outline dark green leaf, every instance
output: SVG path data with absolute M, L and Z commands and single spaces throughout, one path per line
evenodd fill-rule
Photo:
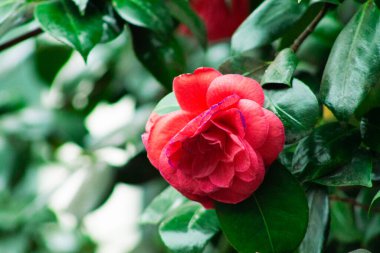
M 159 101 L 159 102 L 156 106 L 153 111 L 154 112 L 160 115 L 162 115 L 175 111 L 180 110 L 180 107 L 175 96 L 173 92 L 171 92 Z
M 185 205 L 179 208 L 171 215 L 166 218 L 160 225 L 159 230 L 160 235 L 164 243 L 170 250 L 170 252 L 177 253 L 201 253 L 209 241 L 219 230 L 219 223 L 214 210 L 207 210 L 198 204 L 193 203 L 189 203 L 189 205 Z
M 186 25 L 197 39 L 202 47 L 205 49 L 207 48 L 207 38 L 206 29 L 204 24 L 197 14 L 193 11 L 189 4 L 189 1 L 185 0 L 170 0 L 165 2 L 166 3 L 172 16 L 173 16 L 179 21 L 183 24 Z
M 252 49 L 269 43 L 280 37 L 283 34 L 305 13 L 308 7 L 308 1 L 303 1 L 300 3 L 294 0 L 266 0 L 246 19 L 234 34 L 232 38 L 232 49 L 236 52 L 240 53 Z
M 374 108 L 362 118 L 360 128 L 363 140 L 364 143 L 373 150 L 380 152 L 380 116 L 379 118 L 380 112 L 380 108 Z
M 380 0 L 375 0 L 375 2 L 378 8 L 380 8 Z
M 264 90 L 266 96 L 265 103 L 265 107 L 274 112 L 281 120 L 285 126 L 287 141 L 292 142 L 310 132 L 313 127 L 317 122 L 320 115 L 320 108 L 316 97 L 310 89 L 310 88 L 298 79 L 293 79 L 293 84 L 291 88 L 278 89 L 272 90 Z
M 307 137 L 300 141 L 294 154 L 292 170 L 293 174 L 297 174 L 301 173 L 301 177 L 306 180 L 312 180 L 334 172 L 339 167 L 351 161 L 353 155 L 360 143 L 360 137 L 357 129 L 350 127 L 343 127 L 336 123 L 330 123 L 317 128 Z
M 297 57 L 291 49 L 287 48 L 282 50 L 275 59 L 269 66 L 265 72 L 263 77 L 261 81 L 262 86 L 273 84 L 282 84 L 291 87 L 292 85 L 292 81 L 293 77 L 298 61 Z
M 184 72 L 185 60 L 182 49 L 177 41 L 174 37 L 164 37 L 155 35 L 154 33 L 146 29 L 130 25 L 133 39 L 133 44 L 134 50 L 138 58 L 141 62 L 164 87 L 168 90 L 172 90 L 172 81 L 174 77 Z
M 353 157 L 351 162 L 346 165 L 344 165 L 341 169 L 326 176 L 318 179 L 313 182 L 315 182 L 323 185 L 330 186 L 361 186 L 372 187 L 371 177 L 372 167 L 372 160 L 370 156 L 364 152 L 360 152 Z
M 308 220 L 308 208 L 306 196 L 302 188 L 294 177 L 283 167 L 277 164 L 272 166 L 267 173 L 263 183 L 255 193 L 248 199 L 238 204 L 232 205 L 217 203 L 216 209 L 222 230 L 231 244 L 241 253 L 247 253 L 258 252 L 262 253 L 293 252 L 298 246 L 304 237 L 307 228 Z
M 375 6 L 372 0 L 365 3 L 362 7 L 346 26 L 340 34 L 337 39 L 330 55 L 324 72 L 321 89 L 321 96 L 324 102 L 339 119 L 347 119 L 351 117 L 363 102 L 366 102 L 371 90 L 379 83 L 380 77 L 380 29 L 376 28 L 380 21 L 380 11 Z M 378 100 L 376 103 L 380 104 Z
M 84 14 L 89 0 L 72 0 L 78 7 L 81 13 Z
M 124 20 L 134 25 L 147 28 L 159 33 L 163 34 L 167 34 L 171 32 L 173 27 L 173 23 L 170 17 L 170 13 L 162 0 L 143 0 L 145 1 L 137 0 L 112 0 L 116 10 Z
M 328 194 L 326 190 L 322 188 L 313 188 L 307 191 L 309 210 L 309 222 L 307 231 L 305 237 L 302 242 L 298 250 L 298 253 L 321 253 L 322 251 L 325 239 L 325 233 L 329 217 L 329 205 Z
M 150 203 L 143 213 L 141 217 L 141 223 L 146 224 L 153 224 L 155 225 L 159 223 L 172 211 L 177 208 L 182 204 L 189 200 L 186 198 L 173 188 L 169 186 L 168 188 L 167 188 Z
M 260 82 L 264 73 L 266 69 L 269 65 L 269 63 L 263 61 L 251 56 L 247 55 L 238 55 L 232 57 L 228 59 L 219 67 L 219 71 L 224 74 L 240 74 L 254 79 Z
M 51 2 L 43 3 L 37 6 L 35 10 L 35 16 L 44 30 L 59 40 L 73 47 L 80 52 L 84 59 L 86 60 L 89 53 L 101 40 L 103 32 L 103 26 L 101 13 L 96 9 L 88 6 L 85 16 L 81 15 L 77 7 L 72 1 L 64 0 L 58 0 Z

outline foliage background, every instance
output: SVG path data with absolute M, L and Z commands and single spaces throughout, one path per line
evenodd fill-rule
M 199 206 L 179 205 L 183 209 L 175 209 L 172 204 L 187 202 L 171 191 L 141 217 L 143 210 L 167 185 L 147 160 L 140 138 L 149 115 L 159 100 L 170 91 L 172 78 L 179 74 L 189 72 L 200 66 L 219 68 L 223 73 L 240 73 L 257 79 L 268 85 L 266 92 L 271 102 L 266 106 L 277 112 L 287 128 L 287 145 L 279 160 L 286 167 L 304 184 L 310 206 L 308 238 L 314 240 L 315 244 L 302 243 L 297 252 L 326 252 L 347 252 L 360 248 L 365 248 L 374 252 L 380 248 L 380 216 L 376 205 L 368 212 L 372 200 L 379 189 L 380 171 L 379 153 L 378 80 L 380 61 L 379 8 L 369 18 L 369 32 L 357 33 L 361 65 L 370 69 L 368 76 L 359 75 L 360 88 L 371 91 L 371 97 L 354 97 L 360 106 L 339 108 L 344 103 L 327 88 L 320 92 L 321 83 L 326 87 L 342 78 L 337 74 L 355 70 L 343 65 L 348 55 L 343 51 L 353 34 L 347 34 L 335 48 L 335 61 L 326 67 L 327 60 L 339 34 L 356 12 L 369 5 L 376 8 L 374 1 L 283 1 L 267 0 L 270 10 L 258 6 L 264 1 L 251 1 L 252 11 L 270 16 L 268 20 L 241 27 L 230 40 L 207 43 L 203 24 L 189 8 L 187 1 L 141 1 L 142 7 L 126 0 L 103 1 L 67 0 L 42 1 L 38 0 L 3 0 L 0 4 L 0 45 L 30 31 L 43 34 L 0 51 L 0 252 L 10 253 L 39 252 L 79 253 L 88 252 L 167 252 L 168 248 L 181 253 L 188 245 L 172 245 L 164 238 L 167 231 L 189 236 L 181 226 L 159 225 L 165 217 L 167 224 L 179 214 L 192 215 L 199 210 Z M 235 252 L 218 229 L 204 233 L 203 244 L 187 250 L 195 252 Z M 322 20 L 300 47 L 296 57 L 292 52 L 280 50 L 289 47 L 326 3 L 331 5 Z M 193 37 L 180 34 L 177 28 L 180 22 L 186 23 L 194 33 Z M 323 77 L 326 68 L 333 68 L 336 61 L 340 63 L 329 78 Z M 242 40 L 242 34 L 253 36 L 256 40 Z M 262 76 L 269 65 L 275 70 Z M 329 106 L 339 120 L 335 118 L 323 103 Z M 158 212 L 160 217 L 152 218 L 152 210 Z M 347 90 L 356 90 L 358 86 L 348 86 Z M 200 220 L 200 227 L 208 225 Z M 281 85 L 272 90 L 272 84 Z M 280 70 L 279 77 L 272 73 Z M 184 12 L 178 16 L 178 8 Z M 290 76 L 284 73 L 290 68 Z M 173 216 L 164 217 L 166 212 Z M 362 45 L 366 50 L 360 51 Z

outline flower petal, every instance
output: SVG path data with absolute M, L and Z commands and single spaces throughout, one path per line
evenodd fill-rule
M 182 111 L 176 111 L 162 116 L 158 116 L 153 112 L 147 125 L 147 132 L 142 136 L 143 142 L 146 148 L 148 157 L 152 164 L 158 169 L 159 164 L 159 160 L 161 152 L 164 147 L 174 135 L 178 132 L 190 121 L 192 117 L 189 113 Z
M 232 180 L 235 174 L 233 165 L 229 163 L 219 163 L 218 167 L 217 167 L 211 175 L 209 175 L 210 182 L 214 185 L 215 185 L 219 187 L 226 188 L 230 186 L 232 182 Z
M 284 127 L 280 119 L 273 113 L 269 110 L 263 109 L 267 120 L 269 124 L 269 130 L 267 138 L 265 143 L 259 148 L 255 150 L 261 154 L 265 164 L 265 166 L 269 166 L 278 156 L 282 150 L 285 142 L 285 134 Z
M 250 78 L 235 74 L 228 74 L 215 78 L 211 83 L 206 96 L 207 100 L 207 104 L 210 106 L 217 103 L 221 101 L 225 98 L 229 96 L 234 94 L 238 95 L 242 99 L 248 99 L 256 102 L 262 107 L 264 103 L 264 93 L 259 83 L 256 81 Z
M 245 134 L 245 138 L 251 146 L 255 149 L 263 145 L 266 141 L 269 129 L 269 123 L 265 115 L 264 110 L 260 105 L 253 101 L 246 99 L 241 99 L 237 106 L 240 111 L 244 117 L 246 122 Z
M 173 84 L 173 89 L 176 97 L 179 104 L 182 109 L 190 112 L 197 113 L 207 110 L 206 95 L 208 89 L 212 81 L 216 78 L 222 75 L 221 73 L 212 68 L 207 68 L 203 67 L 195 70 L 193 74 L 184 74 L 179 76 L 174 79 Z

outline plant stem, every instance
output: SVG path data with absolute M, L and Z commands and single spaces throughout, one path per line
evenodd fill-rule
M 316 16 L 312 21 L 306 28 L 295 40 L 291 46 L 291 48 L 294 52 L 298 52 L 297 51 L 306 38 L 313 32 L 320 21 L 324 16 L 326 13 L 328 9 L 328 4 L 324 4 L 322 8 Z
M 350 198 L 342 197 L 335 195 L 330 195 L 329 198 L 331 201 L 335 201 L 344 202 L 350 204 L 350 205 L 362 208 L 368 211 L 370 210 L 370 205 L 363 204 L 358 202 L 354 199 Z M 380 208 L 376 207 L 372 207 L 371 210 L 371 211 L 376 212 L 380 212 Z
M 37 28 L 27 33 L 13 39 L 4 43 L 5 44 L 0 45 L 0 51 L 6 50 L 7 49 L 13 46 L 30 38 L 40 35 L 44 31 L 40 28 Z

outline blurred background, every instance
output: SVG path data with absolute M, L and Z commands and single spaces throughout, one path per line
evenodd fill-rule
M 167 185 L 147 160 L 141 140 L 148 117 L 155 105 L 168 91 L 144 68 L 135 55 L 130 28 L 125 27 L 113 41 L 97 46 L 90 54 L 86 63 L 78 53 L 46 34 L 27 40 L 0 53 L 0 253 L 7 253 L 87 253 L 166 252 L 157 234 L 157 228 L 139 225 L 139 218 L 144 208 Z M 359 5 L 353 1 L 347 1 L 338 9 L 325 17 L 316 30 L 299 50 L 300 63 L 297 77 L 309 85 L 314 92 L 318 94 L 319 80 L 332 45 L 339 32 Z M 230 55 L 230 46 L 228 41 L 213 43 L 204 51 L 193 37 L 176 34 L 185 61 L 173 62 L 174 66 L 180 65 L 184 72 L 191 72 L 199 66 L 219 67 Z M 0 29 L 0 44 L 35 28 L 35 20 L 9 31 Z M 251 52 L 264 60 L 273 59 L 274 48 L 281 46 L 278 41 L 273 45 Z M 248 66 L 231 66 L 232 62 L 226 62 L 222 70 L 235 72 Z M 256 6 L 262 1 L 251 1 Z M 288 39 L 292 38 L 290 30 Z

